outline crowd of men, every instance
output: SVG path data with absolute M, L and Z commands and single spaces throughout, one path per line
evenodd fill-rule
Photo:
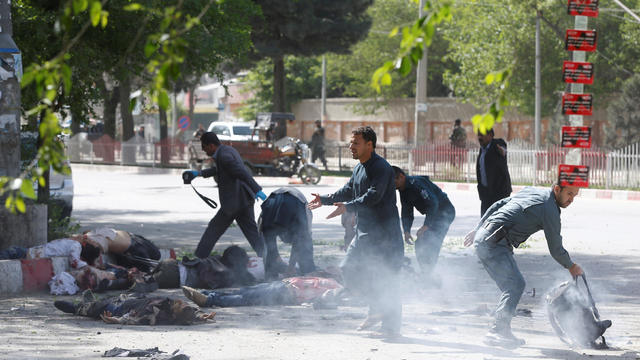
M 368 329 L 378 326 L 381 333 L 388 336 L 400 335 L 402 319 L 402 303 L 398 287 L 398 276 L 404 261 L 404 244 L 414 245 L 423 282 L 437 282 L 433 275 L 443 241 L 456 214 L 455 207 L 444 192 L 426 176 L 409 176 L 401 168 L 391 165 L 376 152 L 377 137 L 372 127 L 365 126 L 353 129 L 349 147 L 353 158 L 358 161 L 348 182 L 332 194 L 313 194 L 309 200 L 298 190 L 292 187 L 277 189 L 267 196 L 245 167 L 239 153 L 231 146 L 222 144 L 213 132 L 204 132 L 200 137 L 202 149 L 214 159 L 214 167 L 200 171 L 186 171 L 182 177 L 187 183 L 199 176 L 214 177 L 218 185 L 220 207 L 209 223 L 197 246 L 194 259 L 160 261 L 152 243 L 140 236 L 112 229 L 98 229 L 70 239 L 76 268 L 83 268 L 82 250 L 91 264 L 96 253 L 114 253 L 119 263 L 112 266 L 136 267 L 152 275 L 134 278 L 133 283 L 156 283 L 155 287 L 182 287 L 184 294 L 201 307 L 294 304 L 306 301 L 335 302 L 344 290 L 352 296 L 362 298 L 368 305 L 368 316 L 358 329 Z M 481 202 L 481 220 L 465 238 L 465 246 L 474 245 L 481 263 L 502 292 L 495 314 L 495 319 L 485 339 L 488 344 L 513 347 L 525 343 L 512 334 L 510 323 L 524 289 L 524 281 L 513 256 L 513 251 L 536 231 L 543 229 L 553 258 L 574 276 L 582 274 L 580 266 L 573 262 L 564 248 L 560 231 L 560 209 L 567 207 L 578 193 L 579 188 L 554 184 L 550 189 L 526 188 L 513 196 L 506 160 L 506 143 L 489 132 L 477 135 L 481 148 L 477 161 L 478 192 Z M 173 317 L 192 322 L 205 321 L 214 316 L 185 308 L 184 304 L 151 297 L 144 301 L 116 297 L 106 301 L 87 299 L 78 305 L 58 301 L 56 306 L 63 311 L 85 316 L 102 317 L 104 321 L 126 323 L 126 309 L 137 306 L 171 310 Z M 333 206 L 334 210 L 327 218 L 342 216 L 351 232 L 345 239 L 346 254 L 338 272 L 320 272 L 314 263 L 312 237 L 312 211 L 323 206 Z M 256 254 L 264 260 L 266 282 L 260 283 L 246 271 L 247 254 L 241 249 L 232 246 L 221 256 L 210 256 L 219 238 L 235 220 Z M 88 288 L 117 288 L 113 277 L 101 277 L 84 285 Z M 293 246 L 288 264 L 284 262 L 278 251 L 277 238 Z M 424 222 L 413 236 L 414 209 L 424 215 Z M 1 256 L 23 257 L 27 249 L 11 249 Z M 262 200 L 260 217 L 257 222 L 253 213 L 256 199 Z M 137 323 L 156 323 L 158 310 Z M 240 287 L 232 292 L 215 290 L 231 286 Z M 131 275 L 125 271 L 126 285 L 131 286 Z M 397 207 L 397 190 L 400 196 L 401 212 Z

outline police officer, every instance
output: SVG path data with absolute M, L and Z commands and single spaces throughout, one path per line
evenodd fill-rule
M 265 262 L 265 275 L 267 279 L 277 278 L 279 273 L 285 272 L 292 272 L 297 264 L 302 275 L 315 271 L 315 266 L 313 258 L 313 250 L 311 226 L 312 222 L 312 212 L 307 207 L 308 203 L 306 198 L 298 189 L 291 187 L 283 187 L 277 189 L 270 194 L 261 206 L 262 212 L 258 221 L 258 227 L 265 240 L 268 258 Z M 284 242 L 292 245 L 291 256 L 288 269 L 283 268 L 277 246 L 277 236 Z
M 411 235 L 411 228 L 414 218 L 414 208 L 426 217 L 423 224 L 418 230 L 415 245 L 416 257 L 424 275 L 430 275 L 437 262 L 438 256 L 445 236 L 455 217 L 455 209 L 445 193 L 426 176 L 406 176 L 403 170 L 396 166 L 392 166 L 395 173 L 395 185 L 400 194 L 401 204 L 401 220 L 404 231 L 404 239 L 407 244 L 413 244 L 413 239 Z
M 562 242 L 560 215 L 561 209 L 570 205 L 579 191 L 579 187 L 569 186 L 560 186 L 555 184 L 549 189 L 540 189 L 529 187 L 510 197 L 497 201 L 487 210 L 474 230 L 465 236 L 465 247 L 475 243 L 476 253 L 486 270 L 502 291 L 502 295 L 495 312 L 495 321 L 485 339 L 486 344 L 510 347 L 516 347 L 524 344 L 524 340 L 516 338 L 511 331 L 510 323 L 525 287 L 525 282 L 513 256 L 513 248 L 518 246 L 539 230 L 543 229 L 550 253 L 554 259 L 575 277 L 583 273 L 581 267 L 572 261 Z

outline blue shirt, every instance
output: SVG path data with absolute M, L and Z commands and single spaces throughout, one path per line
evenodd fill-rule
M 506 239 L 512 246 L 517 247 L 535 233 L 543 228 L 549 251 L 553 258 L 565 268 L 570 268 L 573 264 L 568 253 L 563 246 L 561 233 L 560 208 L 556 202 L 554 192 L 550 189 L 540 189 L 528 187 L 512 196 L 498 201 L 491 206 L 483 216 L 476 229 L 486 222 L 503 225 L 506 231 Z
M 448 199 L 446 194 L 435 184 L 429 180 L 428 176 L 406 176 L 405 186 L 404 190 L 399 191 L 402 206 L 401 215 L 402 225 L 404 232 L 410 232 L 414 217 L 414 206 L 421 214 L 425 215 L 424 225 L 430 227 L 435 218 L 441 201 Z

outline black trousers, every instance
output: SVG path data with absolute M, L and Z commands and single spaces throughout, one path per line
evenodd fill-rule
M 259 257 L 263 257 L 265 247 L 263 238 L 258 231 L 253 210 L 253 201 L 249 206 L 240 210 L 234 215 L 230 215 L 220 210 L 216 214 L 209 223 L 206 230 L 203 234 L 195 252 L 195 255 L 200 258 L 207 258 L 210 254 L 218 240 L 228 228 L 234 220 L 238 225 L 251 246 Z

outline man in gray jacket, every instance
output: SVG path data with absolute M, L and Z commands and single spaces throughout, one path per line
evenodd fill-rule
M 208 257 L 220 237 L 235 220 L 245 236 L 259 257 L 263 257 L 265 249 L 264 241 L 257 228 L 254 212 L 254 203 L 257 198 L 265 200 L 266 196 L 260 187 L 246 169 L 239 153 L 233 147 L 222 144 L 214 132 L 206 132 L 200 138 L 202 148 L 208 156 L 212 156 L 215 162 L 215 167 L 199 171 L 188 171 L 183 174 L 183 178 L 190 175 L 189 182 L 196 176 L 214 177 L 218 185 L 220 208 L 216 214 L 209 223 L 195 251 L 197 257 L 203 259 Z
M 495 321 L 485 340 L 486 344 L 510 347 L 516 347 L 524 344 L 524 340 L 516 338 L 511 331 L 510 323 L 525 287 L 525 282 L 513 256 L 513 248 L 526 241 L 533 233 L 543 229 L 550 253 L 554 259 L 575 277 L 583 273 L 581 267 L 572 261 L 562 242 L 560 216 L 561 208 L 566 208 L 578 194 L 580 188 L 572 186 L 561 186 L 554 184 L 551 189 L 537 189 L 529 186 L 513 196 L 497 201 L 487 210 L 474 230 L 465 236 L 465 247 L 475 243 L 476 253 L 486 270 L 502 291 L 502 295 L 495 312 Z

